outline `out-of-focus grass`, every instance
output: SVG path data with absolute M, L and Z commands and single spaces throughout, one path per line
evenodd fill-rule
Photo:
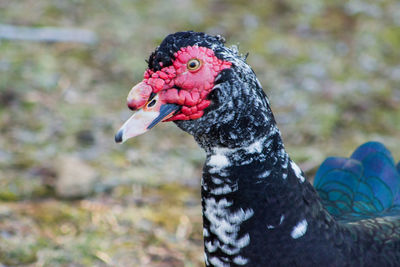
M 199 184 L 204 154 L 187 134 L 181 132 L 171 123 L 163 125 L 121 146 L 113 143 L 113 135 L 124 120 L 131 115 L 124 102 L 129 88 L 141 78 L 146 65 L 144 61 L 155 47 L 167 34 L 181 30 L 195 30 L 224 35 L 230 45 L 239 43 L 242 53 L 250 52 L 248 61 L 253 67 L 271 100 L 272 106 L 289 152 L 311 176 L 320 162 L 328 155 L 349 155 L 356 146 L 368 140 L 378 140 L 385 143 L 399 160 L 400 119 L 400 4 L 395 0 L 373 1 L 204 1 L 46 1 L 0 1 L 0 23 L 30 26 L 78 27 L 94 31 L 99 37 L 99 43 L 93 46 L 59 43 L 54 44 L 7 41 L 0 41 L 0 260 L 5 265 L 20 264 L 42 266 L 70 265 L 167 266 L 202 266 L 201 214 Z M 58 176 L 60 160 L 65 155 L 79 159 L 98 173 L 100 177 L 92 195 L 82 200 L 67 201 L 54 198 L 54 183 Z
M 201 228 L 201 208 L 193 195 L 193 189 L 174 184 L 151 188 L 143 188 L 137 185 L 130 187 L 116 187 L 111 195 L 99 195 L 95 198 L 70 202 L 47 199 L 42 201 L 9 203 L 0 210 L 1 224 L 0 260 L 6 265 L 14 265 L 24 263 L 34 263 L 39 266 L 53 266 L 59 264 L 107 265 L 120 266 L 143 266 L 147 264 L 163 266 L 183 265 L 185 262 L 196 265 L 200 265 L 202 259 L 199 255 L 199 251 L 193 248 L 201 248 L 201 239 L 200 232 L 195 230 Z

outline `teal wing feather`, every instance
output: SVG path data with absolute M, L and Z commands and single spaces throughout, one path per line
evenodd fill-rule
M 400 161 L 396 166 L 392 156 L 389 150 L 379 142 L 369 142 L 362 145 L 356 149 L 350 158 L 332 157 L 325 160 L 318 170 L 315 177 L 314 185 L 320 196 L 326 209 L 336 218 L 344 220 L 354 220 L 400 214 Z

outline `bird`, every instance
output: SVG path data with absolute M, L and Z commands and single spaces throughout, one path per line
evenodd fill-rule
M 127 106 L 135 112 L 123 125 L 115 136 L 115 141 L 121 143 L 135 136 L 145 133 L 159 123 L 171 121 L 184 131 L 191 134 L 206 154 L 201 184 L 204 248 L 204 258 L 206 266 L 400 266 L 400 163 L 396 165 L 390 152 L 379 142 L 368 142 L 358 147 L 350 158 L 332 157 L 325 160 L 317 171 L 313 186 L 307 180 L 305 174 L 286 152 L 279 129 L 272 113 L 270 102 L 254 72 L 236 46 L 225 46 L 225 38 L 200 32 L 186 31 L 169 34 L 149 57 L 143 80 L 131 89 L 127 98 Z

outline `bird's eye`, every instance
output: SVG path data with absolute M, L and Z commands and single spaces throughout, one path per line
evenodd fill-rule
M 201 63 L 199 59 L 193 58 L 194 59 L 190 59 L 187 64 L 187 69 L 190 71 L 194 71 L 198 70 L 201 66 Z

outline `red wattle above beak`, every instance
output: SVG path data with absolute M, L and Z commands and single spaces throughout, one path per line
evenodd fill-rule
M 180 106 L 173 104 L 168 104 L 158 99 L 158 95 L 156 95 L 151 99 L 140 109 L 135 112 L 123 125 L 119 130 L 115 136 L 115 140 L 118 144 L 124 142 L 130 138 L 137 136 L 144 133 L 154 127 L 158 123 L 167 119 L 173 116 L 180 108 Z M 129 96 L 128 98 L 128 107 L 129 105 Z

